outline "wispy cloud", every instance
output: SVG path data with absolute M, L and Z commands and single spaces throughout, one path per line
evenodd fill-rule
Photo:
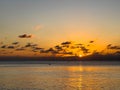
M 22 51 L 26 49 L 23 47 L 19 48 L 17 48 L 16 51 Z
M 4 44 L 2 43 L 4 42 L 0 42 L 0 45 Z
M 19 44 L 19 42 L 14 42 L 11 44 L 15 45 Z
M 43 27 L 44 26 L 39 24 L 35 26 L 32 28 L 35 30 L 41 30 Z

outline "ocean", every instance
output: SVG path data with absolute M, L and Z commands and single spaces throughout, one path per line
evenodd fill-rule
M 57 63 L 53 63 L 35 64 L 27 64 L 21 63 L 23 64 L 15 63 L 14 64 L 4 63 L 0 64 L 0 90 L 120 90 L 120 65 L 105 64 L 102 62 L 103 64 L 97 65 L 99 64 L 89 64 L 94 62 L 90 62 L 86 64 L 80 63 L 79 64 L 64 62 L 66 63 L 59 64 L 59 62 L 55 62 Z

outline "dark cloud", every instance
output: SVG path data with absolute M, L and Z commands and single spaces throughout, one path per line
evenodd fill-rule
M 64 52 L 61 54 L 73 55 L 73 52 Z
M 91 46 L 89 44 L 86 46 Z
M 76 44 L 74 45 L 82 46 L 84 44 L 79 43 L 81 44 Z
M 22 34 L 24 35 L 20 35 L 17 37 L 22 38 L 31 38 L 32 36 L 33 35 Z
M 89 46 L 93 44 L 90 44 L 94 42 L 95 41 L 90 41 L 89 44 L 85 45 L 87 44 L 75 43 L 74 43 L 70 41 L 63 42 L 55 46 L 48 49 L 45 49 L 38 46 L 40 45 L 33 43 L 27 43 L 21 46 L 20 42 L 16 41 L 17 42 L 13 42 L 10 44 L 4 44 L 0 45 L 0 48 L 4 48 L 0 50 L 2 50 L 13 49 L 17 51 L 22 51 L 27 50 L 31 52 L 37 52 L 44 53 L 49 55 L 58 56 L 56 55 L 60 56 L 58 55 L 64 56 L 73 55 L 71 56 L 75 55 L 75 56 L 79 54 L 90 55 L 90 53 L 93 54 L 99 53 L 101 54 L 105 53 L 105 51 L 103 52 L 99 51 L 101 52 L 97 52 L 97 50 L 93 52 L 93 50 L 91 50 Z M 120 52 L 120 46 L 109 44 L 106 46 L 108 48 L 104 49 L 109 51 L 109 49 L 113 50 L 114 52 L 111 53 L 114 54 L 119 54 Z M 29 38 L 32 36 L 25 34 L 18 36 L 21 38 Z
M 7 52 L 3 52 L 2 54 L 9 54 Z
M 73 42 L 67 41 L 62 43 L 60 44 L 62 45 L 68 45 L 72 43 Z
M 47 53 L 46 50 L 42 49 L 41 51 L 40 49 L 40 53 Z
M 35 47 L 39 45 L 37 44 L 32 44 L 31 46 Z
M 95 41 L 92 40 L 90 41 L 89 42 L 89 43 L 93 43 Z
M 108 50 L 112 45 L 113 44 L 108 44 L 107 47 Z
M 39 51 L 33 50 L 31 51 L 36 52 L 37 52 Z
M 79 46 L 71 46 L 70 49 L 75 49 L 79 48 Z
M 63 50 L 62 49 L 62 47 L 58 45 L 53 48 L 57 49 L 59 51 Z
M 76 47 L 74 46 L 69 47 L 72 49 L 76 49 Z
M 110 49 L 120 49 L 120 46 L 111 46 Z
M 8 46 L 4 45 L 2 46 L 0 47 L 2 48 L 6 48 Z
M 90 50 L 83 46 L 81 47 L 80 47 L 84 54 L 89 53 L 91 52 L 87 52 Z
M 117 51 L 114 53 L 120 55 L 120 51 Z
M 41 48 L 40 53 L 47 53 L 58 54 L 59 52 L 58 51 L 53 49 L 54 48 L 50 48 L 46 50 L 42 49 Z
M 43 50 L 45 48 L 35 47 L 34 46 L 34 50 Z
M 71 46 L 68 44 L 64 45 L 61 47 L 65 48 L 63 47 L 68 48 Z
M 49 50 L 45 50 L 48 52 L 54 52 L 54 49 L 52 48 L 47 49 Z
M 12 49 L 16 48 L 13 46 L 8 46 L 7 48 Z
M 41 51 L 39 52 L 42 53 L 44 52 L 45 54 L 44 49 L 44 48 L 37 47 L 33 47 L 32 51 L 35 52 Z
M 31 47 L 31 43 L 28 43 L 24 46 L 27 47 Z
M 92 54 L 93 55 L 101 55 L 99 54 L 101 53 L 96 50 L 94 50 Z
M 33 48 L 39 45 L 36 44 L 28 43 L 24 46 L 27 47 L 33 47 Z
M 108 44 L 107 47 L 107 49 L 112 49 L 116 50 L 120 49 L 120 46 L 112 46 L 112 44 Z

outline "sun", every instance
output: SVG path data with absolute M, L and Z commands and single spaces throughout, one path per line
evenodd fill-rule
M 81 53 L 79 56 L 80 57 L 82 57 Z

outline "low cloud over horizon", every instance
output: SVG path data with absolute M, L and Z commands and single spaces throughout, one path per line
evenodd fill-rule
M 42 54 L 45 54 L 45 56 L 49 55 L 50 56 L 85 56 L 95 54 L 118 54 L 116 55 L 120 54 L 120 46 L 118 45 L 114 45 L 110 44 L 106 45 L 106 49 L 104 49 L 101 51 L 95 50 L 97 49 L 92 50 L 91 47 L 92 46 L 93 46 L 95 41 L 92 40 L 90 41 L 86 44 L 79 42 L 80 43 L 76 43 L 73 41 L 69 41 L 61 42 L 61 43 L 54 46 L 55 47 L 50 47 L 47 49 L 43 47 L 40 47 L 40 44 L 36 43 L 31 43 L 30 40 L 28 40 L 29 42 L 26 41 L 24 45 L 20 43 L 22 42 L 18 41 L 15 41 L 9 44 L 5 44 L 4 42 L 4 45 L 2 41 L 2 44 L 0 46 L 1 52 L 0 54 L 3 55 L 12 54 L 11 55 L 17 52 L 22 52 L 20 51 L 24 52 L 22 53 L 23 55 L 25 51 L 26 53 L 26 51 L 29 52 L 33 53 L 33 57 L 35 55 L 42 56 Z M 27 34 L 23 34 L 18 36 L 20 38 L 30 38 L 33 36 L 28 34 Z M 11 49 L 11 53 L 10 52 Z

